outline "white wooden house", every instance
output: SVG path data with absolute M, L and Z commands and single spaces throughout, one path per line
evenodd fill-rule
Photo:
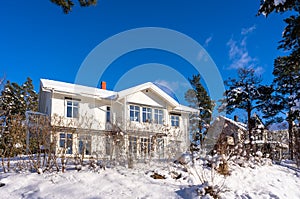
M 121 151 L 120 146 L 126 153 L 138 158 L 146 156 L 151 156 L 165 159 L 168 154 L 167 150 L 177 150 L 178 152 L 187 150 L 189 146 L 189 114 L 198 114 L 198 110 L 179 104 L 178 102 L 157 85 L 149 82 L 118 92 L 106 90 L 106 82 L 101 82 L 101 89 L 45 79 L 41 79 L 40 83 L 39 102 L 39 112 L 50 116 L 52 126 L 61 127 L 59 132 L 57 132 L 57 141 L 56 153 L 63 153 L 72 156 L 77 154 L 108 156 L 112 157 Z M 115 148 L 118 144 L 119 148 Z

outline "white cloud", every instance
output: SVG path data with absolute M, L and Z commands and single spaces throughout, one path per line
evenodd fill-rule
M 263 72 L 263 68 L 257 66 L 257 58 L 250 56 L 249 52 L 247 48 L 247 36 L 245 36 L 256 29 L 255 25 L 251 27 L 246 29 L 242 29 L 241 34 L 243 36 L 241 40 L 240 41 L 234 40 L 232 37 L 227 43 L 228 48 L 229 46 L 229 53 L 228 51 L 229 59 L 231 62 L 230 66 L 227 68 L 232 69 L 236 69 L 244 67 L 245 68 L 253 68 L 256 72 L 258 74 L 262 74 Z
M 163 80 L 157 79 L 159 80 L 155 80 L 154 82 L 161 85 L 166 87 L 171 90 L 171 91 L 175 93 L 176 91 L 188 88 L 191 86 L 186 82 L 174 81 L 169 81 Z
M 235 69 L 243 67 L 252 67 L 255 63 L 256 59 L 251 57 L 247 49 L 247 44 L 245 39 L 244 39 L 239 43 L 236 41 L 232 39 L 231 39 L 227 42 L 227 46 L 229 46 L 229 58 L 232 62 L 230 66 L 228 67 L 231 69 Z
M 204 46 L 207 47 L 212 40 L 214 38 L 211 36 L 207 38 L 204 43 Z
M 179 87 L 179 83 L 177 82 L 170 82 L 163 80 L 156 80 L 155 83 L 159 84 L 166 87 L 171 90 L 171 91 L 175 93 L 175 92 Z
M 241 35 L 246 35 L 253 32 L 256 28 L 256 26 L 254 25 L 248 28 L 243 28 L 241 32 Z

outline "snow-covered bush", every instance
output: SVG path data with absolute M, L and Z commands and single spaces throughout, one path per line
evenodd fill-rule
M 193 181 L 193 183 L 199 186 L 197 190 L 198 195 L 202 197 L 206 196 L 207 197 L 209 196 L 213 198 L 218 198 L 219 194 L 226 191 L 225 182 L 226 176 L 230 175 L 229 166 L 227 161 L 228 157 L 224 155 L 207 155 L 204 150 L 200 150 L 198 153 L 193 155 L 193 160 L 184 165 L 187 171 L 190 175 Z

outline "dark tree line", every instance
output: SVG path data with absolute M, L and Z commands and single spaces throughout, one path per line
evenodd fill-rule
M 38 94 L 34 90 L 31 78 L 27 78 L 27 80 L 21 85 L 13 82 L 7 81 L 3 88 L 1 92 L 0 99 L 0 154 L 3 160 L 4 157 L 10 157 L 14 155 L 25 148 L 25 137 L 26 131 L 24 127 L 25 125 L 25 115 L 26 111 L 38 111 Z
M 299 126 L 299 105 L 300 89 L 299 82 L 300 68 L 299 63 L 300 59 L 300 0 L 289 0 L 278 2 L 271 0 L 260 0 L 260 8 L 258 11 L 258 15 L 263 15 L 267 16 L 272 13 L 285 13 L 290 15 L 284 19 L 286 26 L 283 31 L 282 39 L 279 43 L 278 48 L 286 51 L 289 55 L 285 56 L 280 56 L 275 59 L 273 73 L 274 77 L 273 84 L 273 93 L 269 97 L 268 103 L 270 109 L 265 111 L 266 117 L 278 118 L 278 114 L 284 115 L 288 124 L 289 136 L 289 146 L 291 159 L 294 159 L 293 149 L 295 148 L 293 140 L 300 140 L 300 135 L 299 128 L 294 135 L 293 128 L 295 124 Z

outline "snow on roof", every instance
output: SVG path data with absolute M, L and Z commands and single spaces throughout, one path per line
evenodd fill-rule
M 171 104 L 172 106 L 176 107 L 180 105 L 179 103 L 164 91 L 156 85 L 154 83 L 150 82 L 145 82 L 147 83 L 142 84 L 126 89 L 119 92 L 118 93 L 120 98 L 124 98 L 124 97 L 129 95 L 146 89 L 150 89 L 160 96 L 165 100 Z
M 247 130 L 247 125 L 241 122 L 238 122 L 228 118 L 224 116 L 220 116 L 220 117 L 229 122 L 237 126 L 243 130 L 247 131 L 245 130 Z
M 196 109 L 179 104 L 175 99 L 158 86 L 153 83 L 149 82 L 117 92 L 91 87 L 75 84 L 57 81 L 45 79 L 41 79 L 41 88 L 44 90 L 52 90 L 57 92 L 68 93 L 72 95 L 78 95 L 96 98 L 107 99 L 113 100 L 119 98 L 124 98 L 124 97 L 134 93 L 140 91 L 147 89 L 150 89 L 160 96 L 172 106 L 174 107 L 174 111 L 186 112 L 190 112 L 195 113 L 199 111 Z
M 174 110 L 176 111 L 180 111 L 181 113 L 181 111 L 185 112 L 198 113 L 199 113 L 199 110 L 197 109 L 186 106 L 179 104 L 179 106 L 175 107 Z
M 119 98 L 124 98 L 124 97 L 129 95 L 146 89 L 150 89 L 160 96 L 172 106 L 174 107 L 173 111 L 184 112 L 198 113 L 199 111 L 196 109 L 179 104 L 178 100 L 174 94 L 174 92 L 172 95 L 172 91 L 171 91 L 167 88 L 163 86 L 159 86 L 156 84 L 151 82 L 147 82 L 143 84 L 142 84 L 126 89 L 122 91 L 118 92 Z
M 41 88 L 44 90 L 52 90 L 58 92 L 69 93 L 73 95 L 79 95 L 91 97 L 96 98 L 103 98 L 112 99 L 116 98 L 117 94 L 117 93 L 113 91 L 105 90 L 93 87 L 91 87 L 75 84 L 57 81 L 45 79 L 41 79 Z

